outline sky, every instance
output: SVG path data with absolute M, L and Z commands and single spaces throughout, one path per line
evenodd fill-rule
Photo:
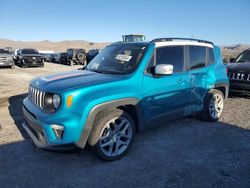
M 122 0 L 25 0 L 0 0 L 0 38 L 24 41 L 32 41 L 49 40 L 53 41 L 70 40 L 86 40 L 96 42 L 112 42 L 122 40 L 122 35 L 127 34 L 145 34 L 147 40 L 162 37 L 190 37 L 208 40 L 220 45 L 243 44 L 250 44 L 250 0 Z

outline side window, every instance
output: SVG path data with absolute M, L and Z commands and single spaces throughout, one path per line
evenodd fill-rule
M 189 69 L 192 69 L 204 67 L 206 66 L 206 47 L 196 46 L 189 46 Z
M 175 72 L 182 72 L 184 69 L 184 46 L 166 46 L 168 47 L 163 47 L 157 48 L 156 53 L 156 64 L 169 64 L 173 65 L 174 71 Z
M 207 52 L 208 52 L 207 57 L 208 59 L 207 58 L 208 65 L 215 63 L 215 60 L 213 48 L 207 48 Z

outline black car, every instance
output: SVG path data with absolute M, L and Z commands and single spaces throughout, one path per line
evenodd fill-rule
M 233 61 L 233 62 L 228 64 L 227 66 L 228 70 L 228 76 L 230 83 L 230 92 L 233 93 L 250 94 L 250 49 L 247 49 L 236 57 Z
M 86 58 L 88 64 L 98 53 L 99 55 L 100 49 L 93 49 L 89 50 L 89 52 L 87 53 L 87 57 Z
M 16 60 L 16 64 L 21 67 L 31 67 L 29 66 L 35 67 L 33 66 L 40 67 L 44 67 L 44 59 L 43 55 L 39 54 L 39 52 L 35 49 L 31 49 L 25 48 L 27 49 L 20 49 L 18 52 L 17 58 Z
M 84 68 L 87 64 L 86 59 L 86 53 L 85 49 L 77 48 L 70 48 L 72 49 L 67 49 L 67 64 L 69 65 L 80 64 L 84 66 Z
M 63 64 L 67 64 L 67 53 L 59 53 L 58 56 L 58 63 Z

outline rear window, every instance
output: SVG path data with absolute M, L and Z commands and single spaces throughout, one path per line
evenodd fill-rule
M 213 48 L 207 48 L 208 50 L 208 56 L 207 54 L 208 60 L 208 65 L 215 63 L 215 60 Z
M 206 47 L 196 46 L 189 46 L 189 69 L 194 69 L 204 67 L 206 66 Z

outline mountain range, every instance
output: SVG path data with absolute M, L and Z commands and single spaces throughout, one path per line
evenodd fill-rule
M 11 39 L 0 39 L 0 48 L 11 47 L 16 49 L 25 48 L 34 48 L 40 50 L 47 50 L 58 52 L 63 52 L 67 50 L 67 48 L 83 48 L 87 51 L 91 49 L 101 49 L 110 44 L 112 43 L 110 42 L 104 42 L 98 43 L 92 42 L 85 40 L 68 40 L 58 41 L 58 42 L 46 40 L 42 41 L 28 41 L 28 42 L 9 40 Z M 238 54 L 246 49 L 250 48 L 250 45 L 246 44 L 237 44 L 233 45 L 222 45 L 220 46 L 222 51 L 223 57 L 224 58 L 228 59 L 234 57 L 236 57 Z

